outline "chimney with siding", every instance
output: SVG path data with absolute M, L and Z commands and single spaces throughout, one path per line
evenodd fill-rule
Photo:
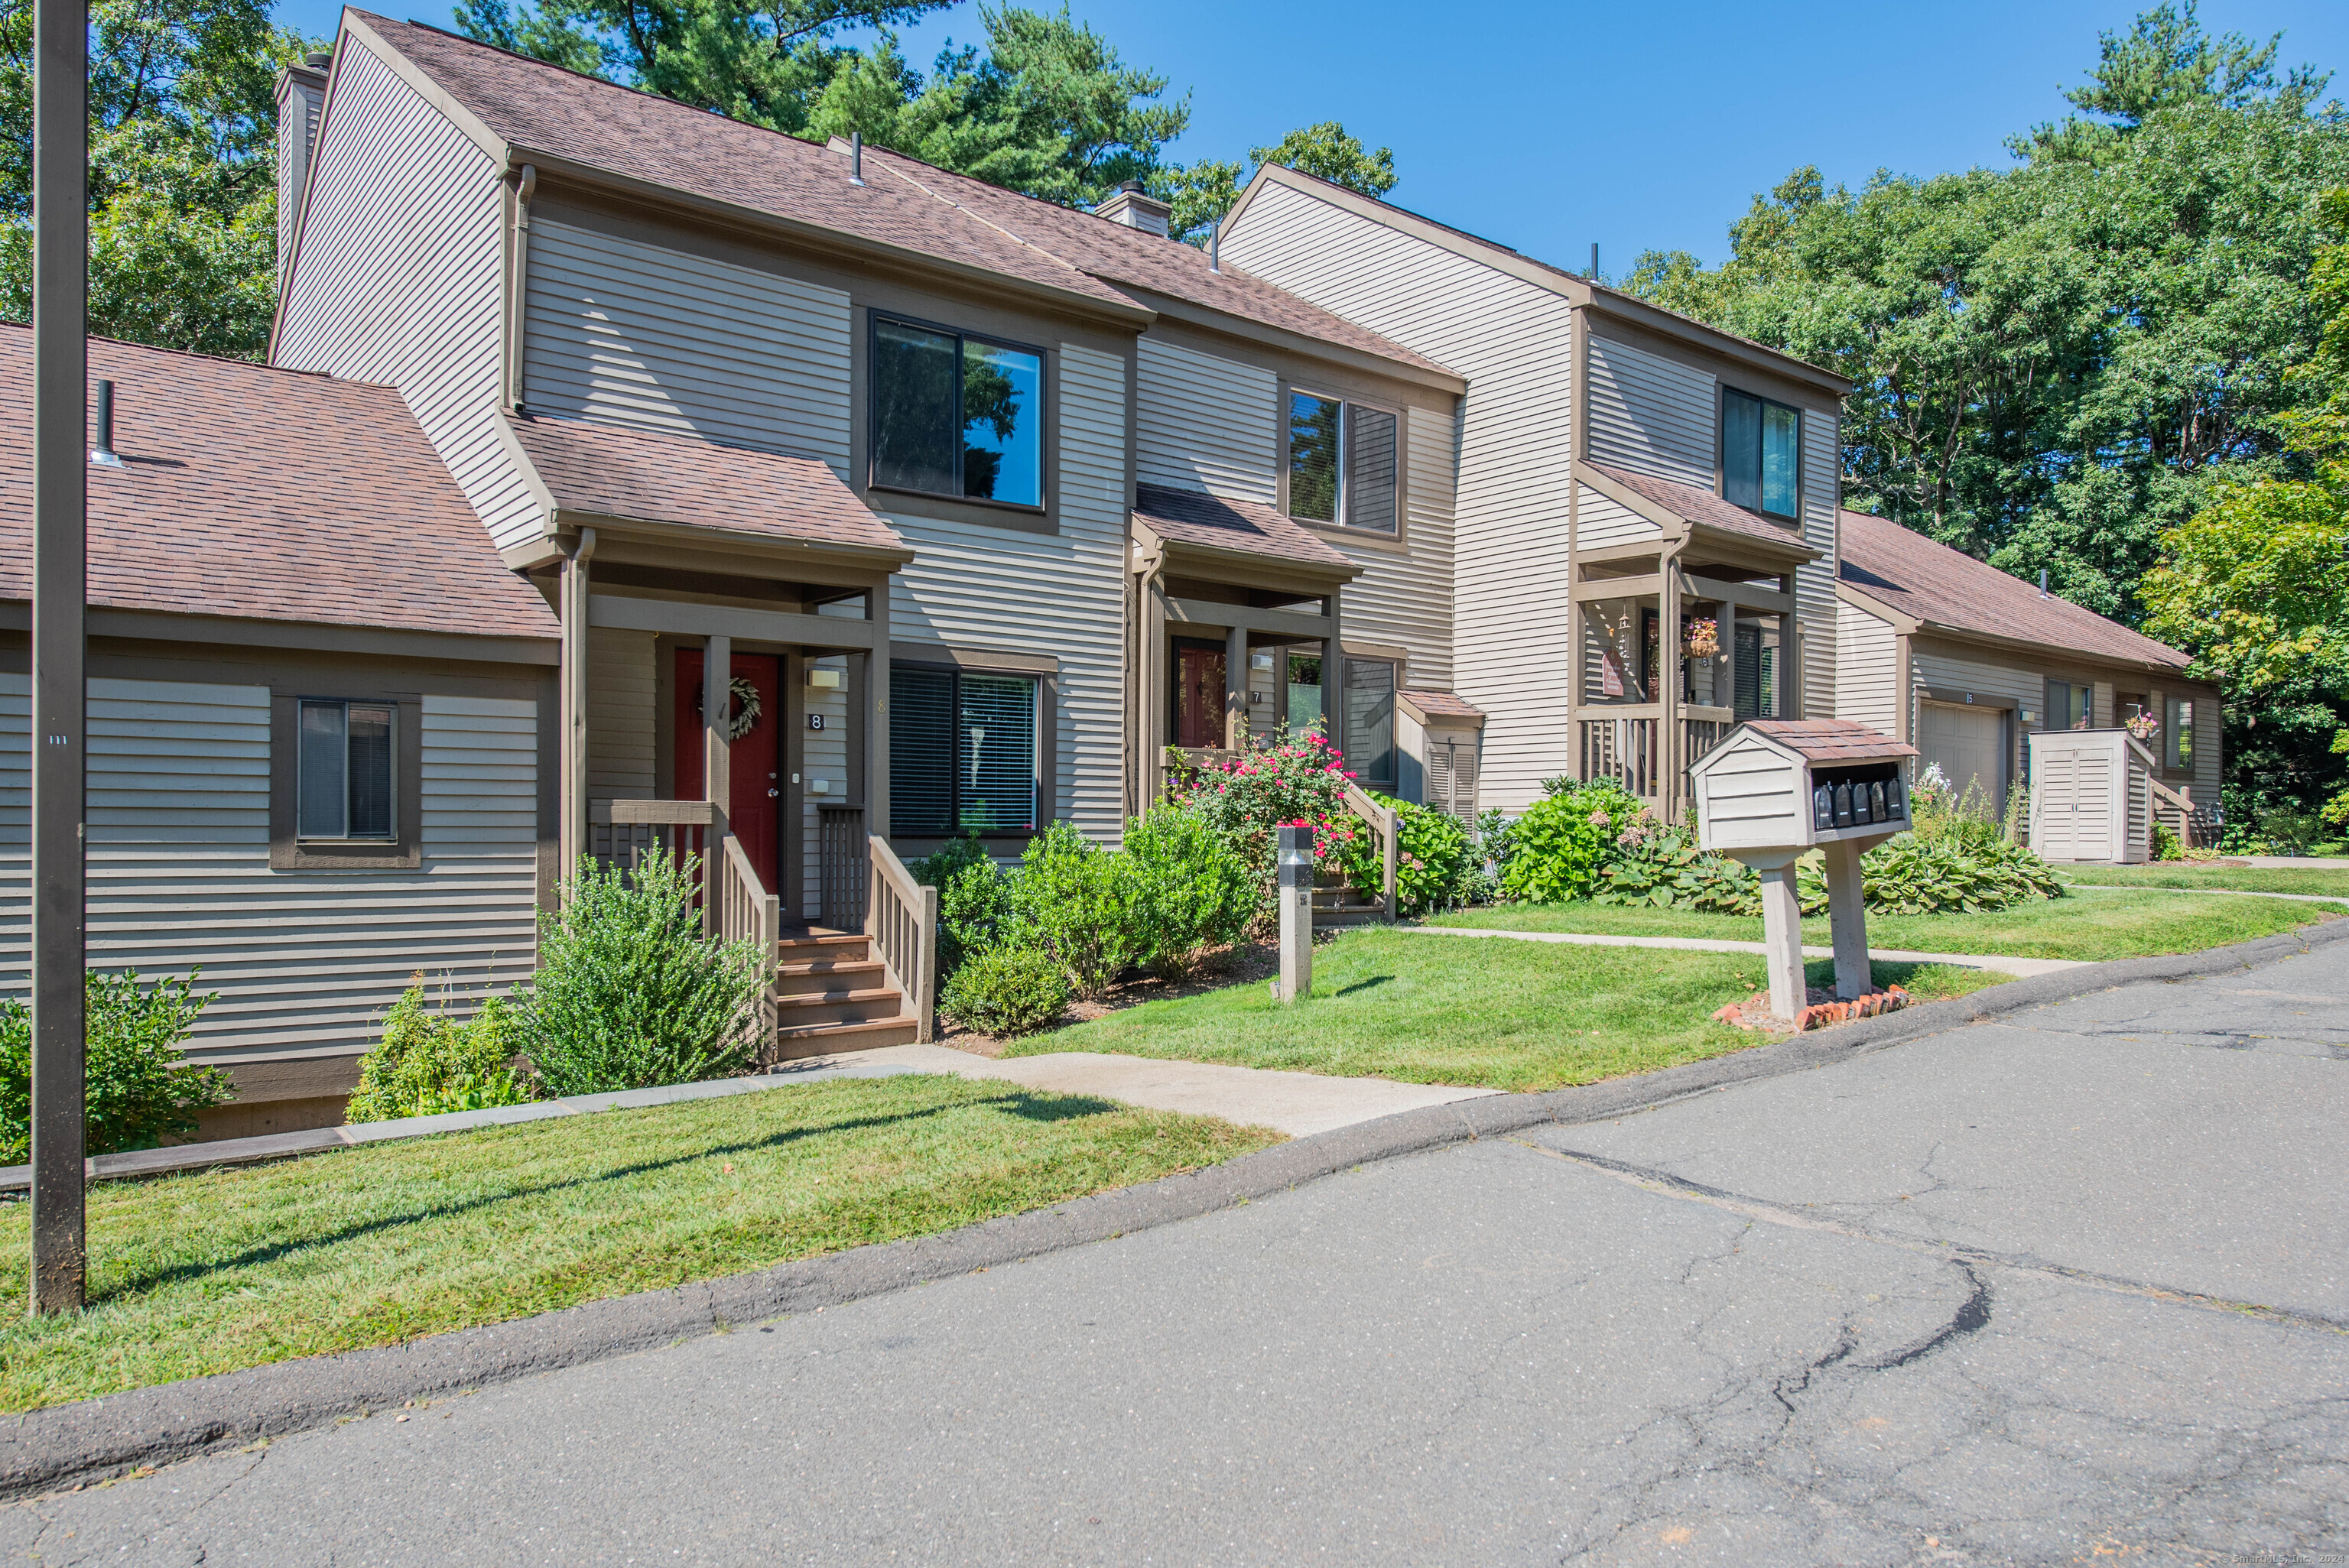
M 311 52 L 302 65 L 286 67 L 276 82 L 278 211 L 277 224 L 277 259 L 281 278 L 290 257 L 326 94 L 332 57 L 328 52 Z
M 1164 237 L 1170 236 L 1171 205 L 1146 195 L 1141 181 L 1127 181 L 1114 193 L 1093 209 L 1094 213 L 1112 222 Z

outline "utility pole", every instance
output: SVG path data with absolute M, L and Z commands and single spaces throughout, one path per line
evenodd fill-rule
M 87 576 L 87 0 L 36 0 L 34 202 L 34 573 L 32 619 L 32 1245 L 30 1304 L 34 1315 L 79 1310 L 84 1305 L 87 1264 L 85 1194 L 85 612 Z

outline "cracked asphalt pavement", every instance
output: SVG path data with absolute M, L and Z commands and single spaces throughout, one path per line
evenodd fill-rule
M 2119 990 L 1594 1125 L 1548 1128 L 1369 1166 L 1212 1215 L 829 1310 L 517 1382 L 0 1511 L 0 1550 L 53 1563 L 2349 1563 L 2349 987 L 2335 960 L 2311 955 L 2220 978 Z

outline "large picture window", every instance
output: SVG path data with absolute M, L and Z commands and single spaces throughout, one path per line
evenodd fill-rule
M 1308 392 L 1293 391 L 1288 398 L 1288 512 L 1299 519 L 1394 534 L 1398 526 L 1397 415 L 1390 411 Z
M 1344 720 L 1343 748 L 1348 766 L 1363 787 L 1392 793 L 1398 786 L 1394 718 L 1397 667 L 1390 661 L 1348 658 L 1344 664 Z
M 296 830 L 300 839 L 324 841 L 392 840 L 397 837 L 394 796 L 396 707 L 387 704 L 305 699 L 299 703 Z
M 1042 505 L 1043 361 L 1037 352 L 920 325 L 875 316 L 873 333 L 873 405 L 871 483 L 883 487 L 1030 506 Z
M 1800 412 L 1792 407 L 1737 391 L 1723 389 L 1722 411 L 1723 497 L 1733 505 L 1792 521 L 1799 516 Z
M 893 665 L 890 674 L 890 833 L 921 837 L 1033 832 L 1038 828 L 1038 680 L 1035 676 Z

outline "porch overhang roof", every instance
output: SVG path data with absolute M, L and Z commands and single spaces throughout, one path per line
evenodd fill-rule
M 1272 507 L 1152 484 L 1138 485 L 1133 521 L 1157 545 L 1163 560 L 1195 574 L 1247 585 L 1267 584 L 1267 571 L 1278 575 L 1283 585 L 1298 581 L 1333 590 L 1361 575 L 1363 568 Z
M 1815 562 L 1827 553 L 1808 544 L 1796 531 L 1768 521 L 1706 490 L 1586 459 L 1578 459 L 1571 465 L 1575 479 L 1659 526 L 1668 542 L 1701 542 L 1720 547 L 1733 556 L 1757 557 L 1791 566 Z

